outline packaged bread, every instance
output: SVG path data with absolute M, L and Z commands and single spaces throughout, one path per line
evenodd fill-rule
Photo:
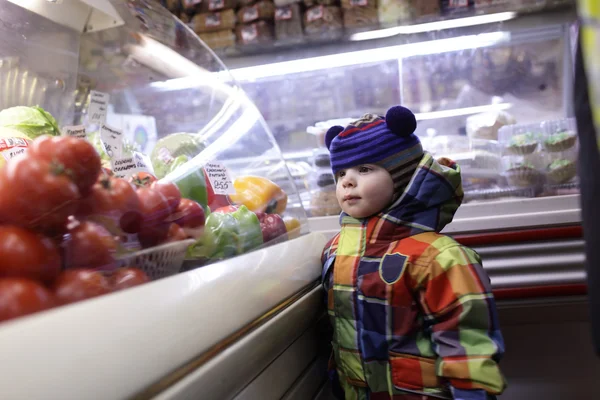
M 274 39 L 273 28 L 271 24 L 265 21 L 258 21 L 250 24 L 239 24 L 236 28 L 235 32 L 238 43 L 245 45 L 262 44 L 266 44 L 272 42 Z
M 237 14 L 237 18 L 239 22 L 244 24 L 260 20 L 272 20 L 274 16 L 275 10 L 274 4 L 270 1 L 263 0 L 255 4 L 246 6 L 238 10 Z
M 312 7 L 316 5 L 333 6 L 334 6 L 338 4 L 338 0 L 303 0 L 303 4 L 304 3 L 306 7 Z
M 305 12 L 303 20 L 304 21 L 305 33 L 310 39 L 336 39 L 341 37 L 343 33 L 343 24 L 342 11 L 340 7 L 318 5 L 310 8 Z
M 297 4 L 298 4 L 302 1 L 300 0 L 274 0 L 274 3 L 276 7 L 283 7 L 288 5 Z
M 181 10 L 185 12 L 186 13 L 191 14 L 200 11 L 202 0 L 181 0 Z
M 413 19 L 427 16 L 436 15 L 440 14 L 440 0 L 408 0 L 410 14 Z
M 377 26 L 379 21 L 378 16 L 378 11 L 376 8 L 364 7 L 354 7 L 349 9 L 344 10 L 343 17 L 344 27 L 348 28 L 369 27 Z
M 193 17 L 191 22 L 196 33 L 200 33 L 211 32 L 229 29 L 233 29 L 235 26 L 235 14 L 234 10 L 225 10 L 225 11 L 213 13 L 203 13 L 197 14 Z
M 297 3 L 275 8 L 275 36 L 278 41 L 287 41 L 299 39 L 303 38 L 302 17 L 300 9 L 300 5 Z
M 163 3 L 166 8 L 173 13 L 177 13 L 179 12 L 181 8 L 181 4 L 180 0 L 165 0 L 164 3 Z
M 443 14 L 451 14 L 462 13 L 470 11 L 474 6 L 474 0 L 440 0 L 441 10 Z
M 208 12 L 212 12 L 221 11 L 227 9 L 234 9 L 237 4 L 237 0 L 203 0 L 200 6 L 200 11 L 204 13 Z
M 235 45 L 235 35 L 232 30 L 223 30 L 214 32 L 203 33 L 198 36 L 212 49 L 220 49 L 232 47 Z
M 377 0 L 341 0 L 341 5 L 342 9 L 347 10 L 345 9 L 362 8 L 377 8 Z

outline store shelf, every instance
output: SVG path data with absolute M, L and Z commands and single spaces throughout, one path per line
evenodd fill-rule
M 0 350 L 3 365 L 11 371 L 0 375 L 0 399 L 93 399 L 97 398 L 116 399 L 131 398 L 187 363 L 206 354 L 218 354 L 220 343 L 241 334 L 274 316 L 282 301 L 314 285 L 320 276 L 320 253 L 325 243 L 324 235 L 314 233 L 300 238 L 129 290 L 54 310 L 0 325 Z
M 541 1 L 520 6 L 501 6 L 473 9 L 458 13 L 440 14 L 429 15 L 392 24 L 364 26 L 357 29 L 347 28 L 339 38 L 335 40 L 328 38 L 321 39 L 303 36 L 291 42 L 285 42 L 275 41 L 266 45 L 241 45 L 220 49 L 215 49 L 216 54 L 233 66 L 235 59 L 266 55 L 272 57 L 281 57 L 288 53 L 304 53 L 308 54 L 332 46 L 342 48 L 359 43 L 365 43 L 369 48 L 378 47 L 376 43 L 390 40 L 389 36 L 382 40 L 377 37 L 388 35 L 390 29 L 398 29 L 398 34 L 390 36 L 392 41 L 403 41 L 409 38 L 413 41 L 432 36 L 432 32 L 451 28 L 456 33 L 461 32 L 465 33 L 485 30 L 492 26 L 500 24 L 519 26 L 525 17 L 537 18 L 541 16 L 547 17 L 553 14 L 563 14 L 574 11 L 574 1 L 568 0 L 545 1 Z M 498 17 L 497 22 L 484 23 L 480 22 L 472 22 L 473 17 L 488 16 L 482 20 L 494 21 L 496 14 Z M 365 40 L 360 37 L 376 37 L 372 40 Z

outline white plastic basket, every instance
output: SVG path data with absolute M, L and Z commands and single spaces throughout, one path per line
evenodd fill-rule
M 120 267 L 129 266 L 137 267 L 143 270 L 151 280 L 154 280 L 177 274 L 181 269 L 186 253 L 187 247 L 196 241 L 192 239 L 164 244 L 126 255 L 119 259 L 118 263 Z

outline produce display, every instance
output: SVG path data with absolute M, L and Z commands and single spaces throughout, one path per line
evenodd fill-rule
M 297 219 L 283 216 L 287 206 L 287 194 L 277 185 L 264 177 L 243 175 L 233 178 L 228 194 L 222 194 L 223 183 L 215 181 L 215 174 L 228 175 L 227 169 L 220 162 L 197 166 L 193 159 L 204 150 L 205 144 L 192 133 L 176 133 L 165 136 L 158 141 L 149 157 L 145 157 L 119 136 L 118 130 L 101 125 L 97 131 L 86 134 L 84 129 L 59 129 L 57 121 L 40 107 L 14 107 L 0 111 L 0 150 L 3 162 L 0 166 L 0 322 L 41 311 L 130 288 L 180 271 L 184 259 L 197 267 L 299 236 L 301 226 Z

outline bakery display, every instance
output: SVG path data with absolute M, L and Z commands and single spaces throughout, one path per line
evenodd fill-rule
M 507 145 L 507 149 L 511 154 L 520 155 L 527 155 L 532 153 L 536 150 L 538 146 L 538 142 L 533 132 L 528 132 L 523 134 L 519 134 L 512 137 L 508 146 Z
M 547 175 L 549 179 L 552 183 L 561 184 L 569 181 L 575 177 L 577 173 L 577 170 L 575 162 L 567 159 L 557 159 L 548 165 L 547 171 Z

